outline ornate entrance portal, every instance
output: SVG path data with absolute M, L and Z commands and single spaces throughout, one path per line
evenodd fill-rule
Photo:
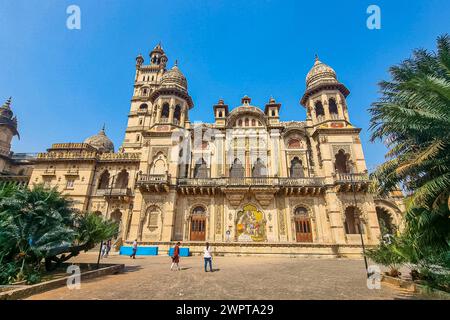
M 299 207 L 295 210 L 294 214 L 294 218 L 296 237 L 296 241 L 299 242 L 312 242 L 312 234 L 310 218 L 309 218 L 307 209 L 303 207 Z
M 206 229 L 206 220 L 205 211 L 203 207 L 197 207 L 193 210 L 191 218 L 190 239 L 192 241 L 205 241 Z

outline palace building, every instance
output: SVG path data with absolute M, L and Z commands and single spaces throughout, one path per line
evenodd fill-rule
M 378 243 L 382 233 L 393 232 L 400 226 L 404 209 L 402 193 L 379 199 L 368 191 L 369 179 L 359 134 L 361 129 L 353 125 L 350 118 L 351 110 L 346 101 L 349 91 L 338 79 L 335 71 L 317 58 L 306 77 L 306 87 L 299 103 L 307 113 L 304 121 L 281 121 L 279 115 L 282 105 L 272 98 L 262 107 L 253 105 L 250 97 L 244 96 L 239 105 L 230 106 L 220 99 L 211 109 L 215 118 L 214 123 L 191 123 L 189 113 L 195 105 L 188 91 L 188 82 L 176 62 L 170 69 L 166 54 L 159 43 L 149 54 L 149 64 L 144 64 L 144 56 L 136 57 L 135 80 L 124 140 L 117 152 L 104 129 L 80 143 L 55 143 L 44 153 L 40 153 L 27 165 L 32 167 L 29 185 L 40 183 L 57 188 L 73 200 L 77 209 L 95 212 L 120 223 L 120 237 L 125 243 L 137 239 L 140 245 L 156 246 L 165 250 L 177 240 L 195 253 L 200 251 L 205 241 L 211 242 L 217 254 L 276 254 L 330 256 L 353 256 L 361 254 L 361 239 L 369 246 Z M 3 158 L 8 158 L 11 140 L 18 130 L 8 102 L 0 110 L 0 150 Z

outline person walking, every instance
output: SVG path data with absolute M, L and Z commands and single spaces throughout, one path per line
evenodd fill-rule
M 172 271 L 174 266 L 176 265 L 178 271 L 179 269 L 180 271 L 179 262 L 179 256 L 180 246 L 180 242 L 177 242 L 174 248 L 174 250 L 172 258 L 172 264 L 170 270 Z
M 135 239 L 133 243 L 132 254 L 130 256 L 130 258 L 136 259 L 135 258 L 137 251 L 137 239 Z
M 102 245 L 101 252 L 102 252 L 101 254 L 101 258 L 106 258 L 107 256 L 107 244 L 105 241 Z
M 109 255 L 109 251 L 110 253 L 112 243 L 111 239 L 109 239 L 106 244 L 106 257 L 110 256 Z
M 211 248 L 208 242 L 207 241 L 204 251 L 204 271 L 207 272 L 207 266 L 209 263 L 210 272 L 213 272 L 212 265 L 212 261 Z

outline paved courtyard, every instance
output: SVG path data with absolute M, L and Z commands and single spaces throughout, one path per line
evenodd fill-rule
M 203 272 L 203 258 L 198 256 L 181 258 L 182 271 L 169 271 L 171 260 L 168 256 L 138 257 L 134 260 L 124 256 L 113 255 L 103 261 L 110 263 L 126 263 L 126 269 L 124 273 L 83 281 L 79 290 L 70 290 L 64 287 L 33 296 L 28 299 L 171 299 L 248 299 L 252 300 L 269 299 L 409 299 L 414 297 L 393 287 L 383 285 L 381 289 L 368 290 L 366 284 L 363 260 L 324 259 L 277 257 L 214 257 L 213 266 L 215 273 Z M 96 255 L 90 252 L 79 256 L 75 261 L 84 262 L 96 262 Z

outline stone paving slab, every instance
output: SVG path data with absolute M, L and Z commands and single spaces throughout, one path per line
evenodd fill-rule
M 44 299 L 84 300 L 95 299 L 207 299 L 216 300 L 239 299 L 261 300 L 268 299 L 336 299 L 340 300 L 357 299 L 403 299 L 420 298 L 392 287 L 383 285 L 381 289 L 367 289 L 363 260 L 274 257 L 213 257 L 213 273 L 203 271 L 203 258 L 195 256 L 181 259 L 181 271 L 170 271 L 171 258 L 167 256 L 138 257 L 134 260 L 126 256 L 112 255 L 102 261 L 110 263 L 126 263 L 125 273 L 107 276 L 103 278 L 83 281 L 80 290 L 72 290 L 61 288 L 35 295 L 28 299 Z M 94 253 L 85 253 L 73 260 L 80 262 L 95 262 L 97 257 Z

